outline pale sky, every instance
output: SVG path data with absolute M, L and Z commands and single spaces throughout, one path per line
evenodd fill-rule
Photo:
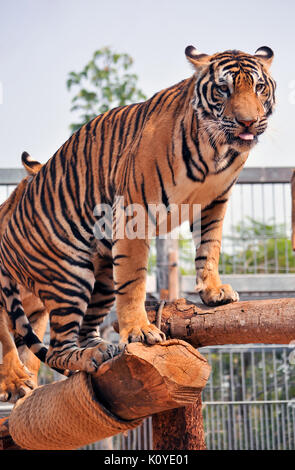
M 295 63 L 294 56 L 295 34 L 295 0 L 249 0 L 243 3 L 231 0 L 122 0 L 0 0 L 0 96 L 2 88 L 3 102 L 0 106 L 0 167 L 19 167 L 21 151 L 26 150 L 35 158 L 45 163 L 70 135 L 69 124 L 74 120 L 70 112 L 71 102 L 66 86 L 68 72 L 81 70 L 90 59 L 95 50 L 107 45 L 119 52 L 126 52 L 134 58 L 134 71 L 139 77 L 139 85 L 149 98 L 154 93 L 191 75 L 192 71 L 185 58 L 184 48 L 192 43 L 200 52 L 211 53 L 228 49 L 239 49 L 252 54 L 260 46 L 270 46 L 276 52 L 272 70 L 278 86 L 276 111 L 270 122 L 269 129 L 251 154 L 247 166 L 295 166 L 295 153 L 293 148 L 295 100 Z

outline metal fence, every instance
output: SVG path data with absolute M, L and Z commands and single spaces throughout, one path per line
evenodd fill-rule
M 295 449 L 295 367 L 293 359 L 293 349 L 288 346 L 260 346 L 250 345 L 244 346 L 229 346 L 204 348 L 199 351 L 206 356 L 212 367 L 212 372 L 207 385 L 203 393 L 204 415 L 207 448 L 214 450 L 218 449 L 237 450 L 249 449 L 256 450 L 272 450 Z
M 220 274 L 272 274 L 295 273 L 295 258 L 292 252 L 290 240 L 291 226 L 291 204 L 290 183 L 292 168 L 245 168 L 242 172 L 238 181 L 233 190 L 224 221 L 220 267 Z M 194 246 L 189 237 L 184 240 L 180 240 L 180 268 L 183 274 L 194 274 Z
M 207 449 L 295 449 L 295 366 L 290 359 L 291 346 L 263 345 L 230 345 L 200 349 L 212 366 L 212 372 L 207 385 L 203 392 L 204 421 Z M 295 259 L 292 252 L 290 240 L 291 228 L 291 208 L 290 181 L 293 168 L 246 168 L 242 172 L 238 182 L 233 191 L 224 224 L 220 272 L 224 279 L 229 282 L 247 298 L 295 296 Z M 152 433 L 151 418 L 147 418 L 142 426 L 124 435 L 116 436 L 86 447 L 90 449 L 152 449 Z M 180 267 L 182 275 L 182 294 L 189 296 L 194 286 L 194 247 L 190 240 L 180 240 Z M 0 170 L 0 199 L 4 200 L 23 175 L 22 170 Z M 40 383 L 46 383 L 60 378 L 54 372 L 43 366 L 40 373 Z M 150 273 L 156 275 L 154 258 L 156 253 L 152 250 Z M 151 275 L 150 289 L 156 296 L 154 280 Z

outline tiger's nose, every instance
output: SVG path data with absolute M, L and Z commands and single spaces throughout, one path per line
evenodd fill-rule
M 244 125 L 245 127 L 249 127 L 254 123 L 255 123 L 257 119 L 253 119 L 255 120 L 238 120 L 238 123 Z

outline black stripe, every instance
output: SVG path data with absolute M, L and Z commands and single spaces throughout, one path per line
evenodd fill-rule
M 187 142 L 183 121 L 181 122 L 182 140 L 182 154 L 184 162 L 186 167 L 187 173 L 187 177 L 192 180 L 196 182 L 203 182 L 205 178 L 205 174 L 203 170 L 200 168 L 198 166 L 194 161 L 190 150 L 189 149 Z M 202 174 L 201 178 L 192 173 L 192 165 Z
M 157 162 L 156 163 L 156 168 L 160 184 L 161 188 L 162 196 L 162 200 L 163 204 L 167 207 L 169 206 L 169 199 L 166 192 L 162 176 L 159 168 Z

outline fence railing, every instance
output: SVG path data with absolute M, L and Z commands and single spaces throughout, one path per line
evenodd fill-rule
M 290 346 L 286 345 L 256 345 L 238 346 L 229 346 L 204 348 L 200 351 L 207 357 L 212 366 L 212 373 L 207 385 L 203 392 L 204 419 L 207 447 L 211 449 L 295 449 L 295 365 L 289 360 Z M 293 168 L 246 168 L 242 172 L 232 194 L 224 225 L 220 272 L 225 282 L 230 282 L 237 290 L 249 295 L 260 293 L 269 296 L 295 295 L 295 260 L 290 245 L 291 227 L 291 205 L 290 184 Z M 86 447 L 101 449 L 152 449 L 152 435 L 151 418 L 148 418 L 142 427 L 132 431 L 126 436 L 120 435 Z M 194 249 L 192 241 L 180 242 L 180 267 L 182 274 L 181 293 L 186 294 L 193 292 L 194 282 Z M 25 173 L 19 169 L 0 169 L 0 203 L 4 200 Z M 42 366 L 40 377 L 42 383 L 58 379 L 55 373 Z M 150 293 L 156 293 L 156 267 L 152 265 L 148 284 Z

